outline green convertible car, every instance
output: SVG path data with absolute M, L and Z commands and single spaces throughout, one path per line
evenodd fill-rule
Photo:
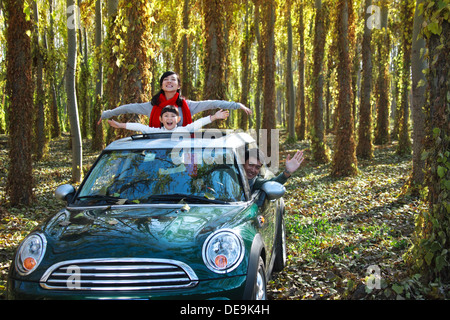
M 69 184 L 57 188 L 56 197 L 67 202 L 67 206 L 33 231 L 22 241 L 12 262 L 8 279 L 7 299 L 251 299 L 266 300 L 266 285 L 271 273 L 283 269 L 286 260 L 285 247 L 283 186 L 275 182 L 266 182 L 261 189 L 251 194 L 243 168 L 245 148 L 256 147 L 255 141 L 247 133 L 207 134 L 207 130 L 186 135 L 137 135 L 115 141 L 105 148 L 77 190 Z

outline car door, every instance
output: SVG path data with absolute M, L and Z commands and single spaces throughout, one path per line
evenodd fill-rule
M 261 190 L 256 190 L 252 195 L 252 197 L 259 208 L 257 219 L 257 227 L 259 232 L 263 238 L 264 243 L 266 247 L 267 260 L 266 264 L 271 261 L 271 257 L 273 252 L 274 241 L 276 233 L 276 226 L 277 200 L 269 200 L 265 193 Z

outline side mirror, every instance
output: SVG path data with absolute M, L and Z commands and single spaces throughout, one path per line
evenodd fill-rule
M 75 189 L 72 185 L 66 184 L 59 186 L 55 191 L 55 196 L 58 200 L 67 201 L 69 202 L 74 194 L 75 194 Z
M 285 194 L 286 190 L 286 188 L 281 184 L 277 182 L 273 181 L 270 181 L 266 182 L 262 185 L 261 190 L 265 192 L 269 200 L 275 200 L 280 198 Z

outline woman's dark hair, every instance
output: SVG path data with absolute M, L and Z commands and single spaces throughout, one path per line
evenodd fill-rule
M 176 72 L 170 71 L 166 71 L 160 78 L 160 86 L 162 86 L 163 80 L 167 77 L 172 75 L 176 75 L 178 80 L 178 84 L 181 85 L 180 77 Z M 158 105 L 160 102 L 160 94 L 164 94 L 164 91 L 161 89 L 157 94 L 152 97 L 151 101 L 152 105 Z M 176 103 L 178 107 L 182 107 L 182 102 L 183 98 L 181 94 L 181 89 L 176 90 L 179 94 L 179 96 L 176 102 Z

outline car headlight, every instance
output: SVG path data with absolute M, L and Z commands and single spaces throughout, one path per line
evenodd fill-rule
M 15 265 L 16 269 L 20 275 L 27 275 L 33 272 L 38 266 L 42 260 L 46 249 L 46 239 L 43 235 L 38 233 L 34 233 L 27 237 L 20 245 L 17 252 L 15 261 Z
M 221 229 L 211 234 L 204 242 L 202 253 L 203 259 L 207 267 L 211 270 L 217 273 L 225 273 L 230 272 L 236 268 L 242 261 L 244 254 L 244 246 L 242 238 L 232 230 L 228 229 Z

